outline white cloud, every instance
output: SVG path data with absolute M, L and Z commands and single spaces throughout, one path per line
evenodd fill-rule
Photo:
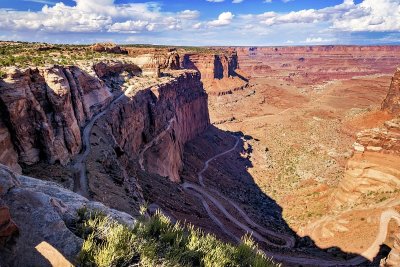
M 163 6 L 156 1 L 142 3 L 116 4 L 114 0 L 74 0 L 74 4 L 69 6 L 57 0 L 24 0 L 50 4 L 37 11 L 22 11 L 0 8 L 0 36 L 10 36 L 4 39 L 32 40 L 58 42 L 91 42 L 99 40 L 112 40 L 125 42 L 131 34 L 137 42 L 152 43 L 173 42 L 171 43 L 222 45 L 265 45 L 284 44 L 289 40 L 296 44 L 328 43 L 333 42 L 337 43 L 392 42 L 399 42 L 400 23 L 400 0 L 363 0 L 356 3 L 352 0 L 342 0 L 341 4 L 319 9 L 307 9 L 290 12 L 275 12 L 271 11 L 263 13 L 237 14 L 230 12 L 223 12 L 215 20 L 207 20 L 201 19 L 199 11 L 195 10 L 184 9 L 178 12 L 166 12 L 162 10 Z M 209 2 L 242 3 L 252 3 L 257 1 L 231 0 L 209 0 Z M 282 0 L 258 0 L 259 4 L 271 2 L 282 2 Z M 382 32 L 379 39 L 367 32 Z M 52 5 L 53 1 L 60 2 Z M 364 38 L 369 36 L 369 41 Z
M 354 9 L 348 11 L 338 18 L 334 19 L 332 27 L 336 29 L 351 31 L 400 31 L 400 4 L 399 0 L 382 0 L 378 1 L 374 0 L 365 0 L 361 3 L 354 6 Z M 347 1 L 349 5 L 354 4 L 353 1 Z
M 183 11 L 178 13 L 178 17 L 182 19 L 193 20 L 199 18 L 200 14 L 200 12 L 196 10 L 185 10 Z
M 245 0 L 233 0 L 232 3 L 236 4 L 241 3 Z
M 334 39 L 327 39 L 320 37 L 308 37 L 304 42 L 304 43 L 313 44 L 330 43 L 334 42 L 336 40 Z
M 205 0 L 208 2 L 212 2 L 217 3 L 224 2 L 224 0 Z
M 208 25 L 214 27 L 225 26 L 231 24 L 232 20 L 233 20 L 234 16 L 231 12 L 224 12 L 219 15 L 218 19 L 208 22 Z
M 198 19 L 200 12 L 193 10 L 185 10 L 177 13 L 165 12 L 160 12 L 160 5 L 152 2 L 115 5 L 113 0 L 75 0 L 76 6 L 68 6 L 61 2 L 51 6 L 46 5 L 39 11 L 35 12 L 0 9 L 0 30 L 21 31 L 62 32 L 110 32 L 133 33 L 149 31 L 178 30 L 182 28 L 182 24 L 186 24 L 185 21 Z
M 56 3 L 56 2 L 45 0 L 22 0 L 25 2 L 30 2 L 42 4 L 55 5 Z

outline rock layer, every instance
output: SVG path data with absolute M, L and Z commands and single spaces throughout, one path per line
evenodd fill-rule
M 367 194 L 371 192 L 392 192 L 400 188 L 400 118 L 386 122 L 382 128 L 376 128 L 363 131 L 357 134 L 357 141 L 353 144 L 354 152 L 353 157 L 348 161 L 345 175 L 339 185 L 339 187 L 334 196 L 334 200 L 336 207 L 346 203 L 349 204 L 356 202 L 362 194 Z
M 145 170 L 166 177 L 174 181 L 179 181 L 179 171 L 182 165 L 182 159 L 183 147 L 186 142 L 205 130 L 210 124 L 208 112 L 207 95 L 204 90 L 198 72 L 188 71 L 174 72 L 175 77 L 172 81 L 139 91 L 131 98 L 117 104 L 106 116 L 107 123 L 121 150 L 133 157 L 137 157 L 143 164 Z
M 392 74 L 395 69 L 393 66 L 397 66 L 400 53 L 400 48 L 397 46 L 353 46 L 329 45 L 330 46 L 264 47 L 240 47 L 236 48 L 240 62 L 240 68 L 253 77 L 274 77 L 289 82 L 294 82 L 298 84 L 310 85 L 335 79 L 347 79 L 355 76 L 359 76 L 377 74 Z
M 80 128 L 96 113 L 112 100 L 112 96 L 105 84 L 96 77 L 91 76 L 77 67 L 68 67 L 55 66 L 51 67 L 21 70 L 13 68 L 8 69 L 6 77 L 0 81 L 0 103 L 1 121 L 0 125 L 1 141 L 1 149 L 3 153 L 0 157 L 1 163 L 14 167 L 15 171 L 19 169 L 15 160 L 18 156 L 18 163 L 31 165 L 45 159 L 50 163 L 59 162 L 65 165 L 81 148 L 81 139 Z
M 387 96 L 382 105 L 382 109 L 389 112 L 390 113 L 396 114 L 400 114 L 400 68 L 398 68 L 392 80 L 390 88 Z
M 60 262 L 70 262 L 72 266 L 80 250 L 83 241 L 72 232 L 69 227 L 73 227 L 78 219 L 77 211 L 82 208 L 101 211 L 114 218 L 129 225 L 133 224 L 136 221 L 130 215 L 107 208 L 101 203 L 89 201 L 85 198 L 61 187 L 55 183 L 47 182 L 28 177 L 15 174 L 5 166 L 0 164 L 0 183 L 3 192 L 1 197 L 4 202 L 9 208 L 12 218 L 17 222 L 19 229 L 19 235 L 12 247 L 4 249 L 0 248 L 0 266 L 49 266 L 67 266 L 65 265 L 56 265 Z

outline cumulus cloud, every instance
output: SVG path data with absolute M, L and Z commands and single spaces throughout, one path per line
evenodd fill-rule
M 359 4 L 355 4 L 353 0 L 344 0 L 343 3 L 335 6 L 319 9 L 309 9 L 284 13 L 268 12 L 257 15 L 250 14 L 241 16 L 242 18 L 247 19 L 249 23 L 261 23 L 267 26 L 296 23 L 329 23 L 331 29 L 350 31 L 400 31 L 400 5 L 399 0 L 365 0 Z M 269 0 L 264 1 L 269 2 Z
M 30 31 L 53 32 L 110 32 L 135 33 L 145 31 L 157 31 L 181 29 L 185 21 L 194 20 L 199 17 L 199 12 L 195 10 L 186 10 L 176 13 L 166 12 L 162 12 L 159 4 L 151 2 L 147 3 L 115 4 L 113 0 L 75 0 L 76 6 L 68 6 L 61 2 L 51 6 L 45 5 L 41 10 L 36 12 L 0 9 L 0 29 L 18 31 L 28 30 Z
M 224 12 L 219 15 L 218 19 L 208 22 L 208 25 L 214 27 L 224 26 L 229 25 L 232 21 L 234 17 L 234 15 L 230 12 Z
M 304 43 L 311 44 L 316 44 L 327 43 L 331 43 L 335 41 L 335 39 L 324 38 L 320 37 L 308 37 L 304 42 Z
M 347 1 L 349 5 L 354 5 L 354 9 L 352 9 L 344 13 L 338 18 L 334 19 L 333 24 L 333 28 L 349 31 L 400 31 L 400 2 L 397 0 L 382 0 L 378 1 L 374 0 L 365 0 L 356 6 L 352 1 Z
M 339 4 L 319 9 L 307 9 L 288 12 L 275 12 L 271 11 L 262 13 L 236 14 L 226 11 L 213 20 L 205 20 L 200 18 L 200 12 L 196 10 L 184 9 L 178 12 L 165 12 L 157 1 L 141 2 L 131 0 L 129 4 L 116 4 L 116 0 L 74 0 L 73 5 L 67 5 L 58 0 L 23 0 L 39 3 L 49 3 L 40 10 L 36 11 L 23 11 L 0 8 L 0 36 L 11 36 L 3 39 L 35 40 L 42 41 L 91 42 L 95 40 L 118 38 L 126 41 L 130 34 L 135 36 L 134 40 L 142 40 L 142 42 L 159 42 L 163 40 L 193 44 L 200 42 L 204 44 L 217 45 L 239 44 L 238 37 L 242 44 L 253 45 L 259 44 L 264 45 L 283 44 L 288 40 L 296 44 L 341 42 L 346 43 L 364 43 L 368 32 L 381 32 L 385 42 L 399 42 L 399 35 L 388 35 L 400 32 L 400 0 L 364 0 L 360 1 L 344 0 Z M 208 0 L 208 2 L 243 3 L 251 3 L 254 1 L 234 0 Z M 260 3 L 282 2 L 282 0 L 259 0 Z M 370 35 L 370 42 L 379 43 L 375 35 Z M 202 38 L 193 39 L 194 33 Z M 66 35 L 64 33 L 78 33 Z M 169 33 L 174 30 L 174 34 Z M 59 39 L 55 39 L 56 34 Z

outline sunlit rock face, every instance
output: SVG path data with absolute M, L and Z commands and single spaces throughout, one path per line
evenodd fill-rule
M 340 183 L 338 189 L 334 195 L 334 205 L 337 207 L 346 203 L 350 204 L 355 202 L 363 195 L 376 192 L 392 192 L 400 188 L 400 116 L 384 123 L 383 127 L 364 130 L 356 134 L 356 141 L 353 145 L 353 155 L 348 162 L 344 177 Z M 382 110 L 395 114 L 399 112 L 400 71 L 398 69 L 392 80 L 387 97 L 382 104 Z
M 77 67 L 68 67 L 54 66 L 44 68 L 24 69 L 9 68 L 5 78 L 0 81 L 0 103 L 1 121 L 0 126 L 1 138 L 0 144 L 3 152 L 0 156 L 0 162 L 12 166 L 15 170 L 19 169 L 18 164 L 33 164 L 43 159 L 51 163 L 58 162 L 65 164 L 81 150 L 81 139 L 80 128 L 96 113 L 111 101 L 112 95 L 102 81 L 96 77 L 88 74 Z
M 117 104 L 106 116 L 107 121 L 117 142 L 123 151 L 139 160 L 144 170 L 161 175 L 175 181 L 179 181 L 179 171 L 182 165 L 182 159 L 183 147 L 186 142 L 202 132 L 209 126 L 210 122 L 208 111 L 207 95 L 204 90 L 201 82 L 199 73 L 194 71 L 183 71 L 176 74 L 172 81 L 142 90 L 133 97 Z
M 389 113 L 396 114 L 400 114 L 400 68 L 398 68 L 392 80 L 390 88 L 387 96 L 382 105 L 382 109 L 389 112 Z

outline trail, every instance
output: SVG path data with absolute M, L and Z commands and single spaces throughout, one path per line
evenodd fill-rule
M 220 202 L 220 201 L 207 191 L 207 189 L 204 183 L 204 178 L 203 173 L 208 169 L 210 162 L 235 150 L 241 140 L 237 137 L 235 137 L 236 141 L 234 146 L 227 150 L 212 157 L 206 161 L 203 168 L 198 173 L 198 180 L 201 186 L 196 185 L 188 182 L 182 184 L 183 188 L 187 190 L 190 189 L 197 192 L 197 195 L 201 200 L 210 217 L 216 217 L 213 213 L 209 208 L 204 205 L 205 201 L 204 197 L 213 203 L 225 216 L 228 219 L 232 222 L 237 226 L 246 232 L 251 233 L 254 238 L 271 246 L 283 248 L 289 248 L 293 247 L 295 243 L 295 239 L 291 236 L 280 234 L 270 230 L 268 230 L 251 220 L 247 214 L 236 204 L 232 201 L 224 197 L 220 193 L 215 190 L 213 190 L 218 196 L 222 197 L 226 200 L 239 212 L 246 222 L 254 228 L 254 229 L 236 219 Z M 254 230 L 257 229 L 265 235 L 274 237 L 276 239 L 281 239 L 284 243 L 283 245 L 274 243 L 269 240 L 260 233 Z M 226 231 L 225 227 L 222 228 L 225 232 Z M 217 224 L 221 227 L 219 223 Z
M 88 177 L 87 179 L 86 162 L 87 157 L 89 154 L 91 149 L 90 140 L 90 135 L 93 127 L 96 121 L 106 113 L 110 110 L 113 105 L 123 99 L 126 95 L 126 93 L 123 93 L 116 98 L 101 112 L 92 117 L 92 118 L 86 125 L 83 130 L 82 135 L 82 149 L 81 153 L 76 156 L 73 166 L 74 172 L 74 192 L 75 192 L 89 199 Z
M 212 157 L 206 161 L 203 168 L 198 173 L 198 179 L 201 186 L 187 182 L 183 182 L 182 186 L 185 190 L 189 190 L 197 196 L 201 201 L 206 211 L 210 217 L 221 229 L 225 233 L 237 241 L 240 239 L 228 230 L 226 226 L 221 222 L 210 208 L 206 199 L 212 202 L 215 207 L 230 221 L 246 232 L 251 233 L 253 237 L 263 242 L 275 247 L 286 248 L 293 248 L 295 244 L 295 239 L 291 236 L 269 230 L 259 225 L 249 218 L 246 212 L 241 209 L 236 203 L 224 196 L 216 190 L 210 190 L 216 195 L 222 198 L 238 211 L 238 212 L 253 229 L 236 219 L 224 206 L 221 202 L 212 195 L 207 189 L 204 183 L 204 172 L 208 169 L 210 162 L 235 150 L 239 143 L 240 139 L 236 137 L 236 141 L 233 147 L 223 152 Z M 374 242 L 363 252 L 359 255 L 349 260 L 334 260 L 317 258 L 310 256 L 293 256 L 282 253 L 278 253 L 262 250 L 267 256 L 279 261 L 300 265 L 323 266 L 356 266 L 361 264 L 368 260 L 371 260 L 378 254 L 381 244 L 383 244 L 387 237 L 389 224 L 391 220 L 395 220 L 400 227 L 400 215 L 395 209 L 388 209 L 381 214 L 379 230 Z M 265 235 L 280 239 L 284 241 L 285 245 L 276 244 L 268 240 L 261 234 L 255 230 L 256 229 Z
M 152 140 L 151 142 L 147 143 L 139 153 L 139 164 L 141 168 L 142 171 L 145 171 L 144 162 L 144 153 L 150 148 L 163 137 L 166 135 L 166 134 L 171 128 L 174 122 L 176 122 L 176 118 L 174 117 L 168 121 L 168 127 Z

